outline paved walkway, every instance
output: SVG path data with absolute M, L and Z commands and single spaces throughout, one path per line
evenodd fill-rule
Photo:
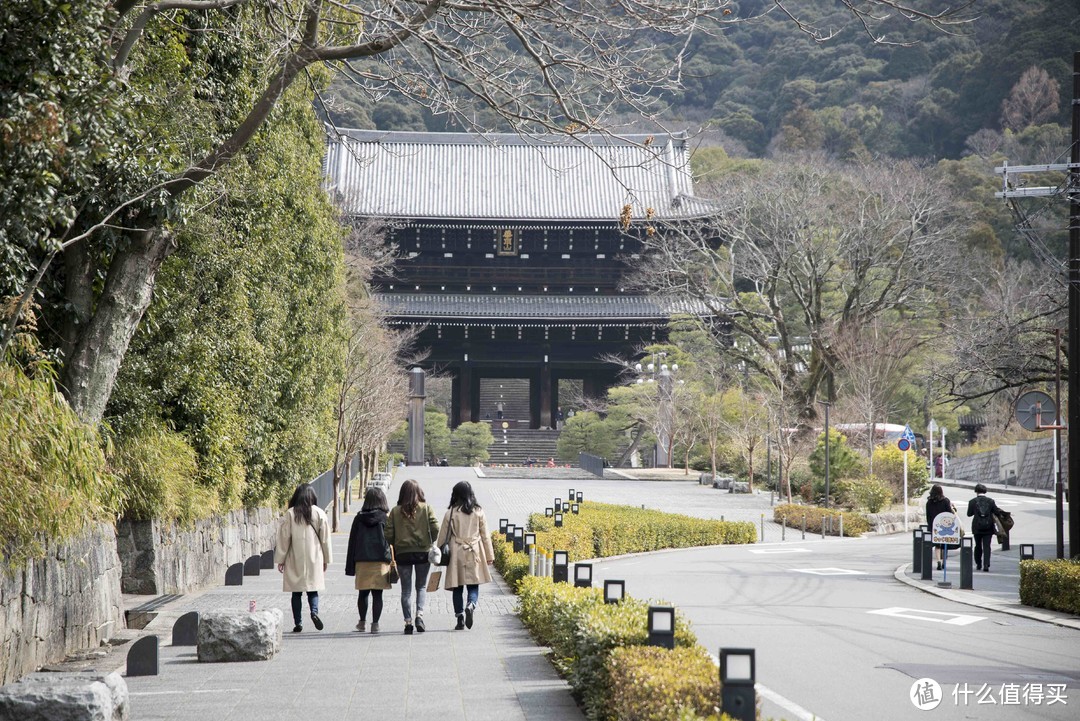
M 305 610 L 304 632 L 293 635 L 289 595 L 281 591 L 281 576 L 275 569 L 244 580 L 243 587 L 217 587 L 199 595 L 186 597 L 148 627 L 162 638 L 160 675 L 128 678 L 133 718 L 140 721 L 209 719 L 269 721 L 310 717 L 325 721 L 357 719 L 504 721 L 563 721 L 583 718 L 568 689 L 514 614 L 515 598 L 501 581 L 482 586 L 474 629 L 455 632 L 450 593 L 442 590 L 428 595 L 427 633 L 404 636 L 399 585 L 384 593 L 385 606 L 379 635 L 354 631 L 358 616 L 353 581 L 343 573 L 347 531 L 333 536 L 335 562 L 327 572 L 327 590 L 319 595 L 324 631 L 315 631 Z M 169 647 L 172 620 L 190 610 L 246 609 L 253 599 L 259 609 L 281 608 L 286 622 L 283 652 L 269 662 L 199 664 L 194 647 Z M 344 516 L 341 528 L 350 528 L 352 516 Z

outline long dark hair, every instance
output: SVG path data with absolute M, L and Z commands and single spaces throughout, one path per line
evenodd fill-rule
M 398 498 L 397 505 L 401 507 L 403 514 L 410 519 L 414 517 L 419 504 L 426 502 L 425 496 L 418 482 L 409 478 L 401 485 Z
M 939 501 L 943 499 L 944 495 L 942 487 L 940 484 L 934 484 L 931 489 L 929 495 L 928 500 L 933 501 Z
M 384 493 L 381 489 L 374 487 L 369 487 L 366 492 L 362 508 L 362 512 L 380 510 L 385 513 L 389 512 L 388 503 Z
M 294 516 L 297 521 L 302 520 L 310 526 L 312 523 L 312 507 L 317 505 L 317 496 L 311 484 L 307 483 L 303 483 L 298 486 L 288 504 L 288 508 L 293 510 Z
M 462 481 L 453 486 L 449 508 L 457 508 L 466 514 L 471 514 L 473 510 L 481 508 L 477 501 L 471 485 L 468 481 Z

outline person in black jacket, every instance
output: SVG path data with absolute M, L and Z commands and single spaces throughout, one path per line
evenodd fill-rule
M 926 506 L 926 516 L 927 524 L 931 529 L 933 526 L 934 519 L 939 513 L 946 512 L 956 513 L 955 507 L 948 498 L 944 496 L 943 490 L 940 484 L 935 484 L 932 487 L 927 499 Z M 941 546 L 935 545 L 934 550 L 938 570 L 943 569 L 943 552 Z
M 380 619 L 383 608 L 383 590 L 391 588 L 388 575 L 392 558 L 390 548 L 385 538 L 385 527 L 389 509 L 385 495 L 381 489 L 369 487 L 366 492 L 363 507 L 354 519 L 351 528 L 345 566 L 346 575 L 355 576 L 355 588 L 359 591 L 357 605 L 360 619 L 355 628 L 361 632 L 365 631 L 369 594 L 372 598 L 372 614 L 371 633 L 378 633 Z
M 995 534 L 995 517 L 1000 511 L 993 499 L 986 496 L 987 488 L 981 483 L 975 486 L 976 497 L 969 501 L 967 515 L 972 518 L 972 532 L 974 536 L 974 558 L 977 569 L 985 572 L 989 571 L 991 551 L 991 540 Z

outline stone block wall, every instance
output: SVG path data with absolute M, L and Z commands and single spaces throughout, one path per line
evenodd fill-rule
M 96 647 L 124 627 L 121 591 L 121 565 L 118 557 L 114 530 L 110 525 L 97 524 L 79 537 L 63 544 L 49 544 L 44 558 L 31 561 L 0 576 L 0 685 L 11 682 L 44 665 L 60 661 L 73 652 Z
M 122 520 L 117 525 L 117 547 L 123 570 L 122 585 L 124 593 L 143 594 L 164 594 L 181 593 L 223 581 L 226 567 L 274 547 L 279 512 L 266 507 L 235 511 L 196 522 L 190 529 L 158 521 L 138 521 Z
M 987 483 L 1005 483 L 1021 487 L 1044 490 L 1052 490 L 1054 486 L 1054 453 L 1053 440 L 1048 431 L 1045 436 L 1036 439 L 1021 441 L 1015 446 L 1011 445 L 969 456 L 951 460 L 948 472 L 949 478 Z M 1067 434 L 1062 434 L 1061 464 L 1063 475 L 1067 475 Z M 1007 472 L 1014 463 L 1016 477 L 1009 477 Z

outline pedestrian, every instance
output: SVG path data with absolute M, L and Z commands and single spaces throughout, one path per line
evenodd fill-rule
M 292 593 L 291 601 L 294 623 L 293 633 L 302 632 L 302 594 L 306 591 L 312 623 L 317 630 L 322 630 L 324 625 L 319 616 L 319 601 L 318 592 L 325 588 L 325 571 L 332 560 L 330 540 L 330 529 L 325 512 L 319 506 L 312 484 L 304 483 L 297 487 L 280 522 L 277 534 L 277 543 L 274 556 L 278 571 L 283 573 L 283 590 Z
M 504 417 L 504 405 L 502 401 L 498 401 L 496 405 L 497 420 L 502 420 Z
M 434 510 L 426 502 L 425 496 L 417 481 L 410 479 L 401 484 L 397 505 L 390 512 L 385 531 L 386 540 L 393 546 L 401 584 L 401 604 L 404 620 L 404 633 L 411 636 L 415 630 L 421 633 L 425 632 L 424 612 L 426 605 L 428 576 L 431 568 L 428 552 L 439 533 L 439 526 Z M 412 594 L 416 589 L 415 613 L 413 606 Z
M 564 418 L 564 414 L 562 408 L 559 406 L 556 413 L 556 428 L 561 429 L 563 424 Z
M 940 513 L 947 512 L 956 513 L 956 508 L 948 498 L 944 496 L 943 490 L 940 484 L 934 484 L 928 496 L 926 504 L 926 518 L 927 524 L 932 530 L 935 517 Z M 934 545 L 934 552 L 937 563 L 937 570 L 943 569 L 943 552 L 940 545 Z
M 444 589 L 453 591 L 453 606 L 457 621 L 455 630 L 472 629 L 480 584 L 492 582 L 488 567 L 494 563 L 494 551 L 486 523 L 484 511 L 477 502 L 470 482 L 462 481 L 453 486 L 449 509 L 444 516 L 436 543 L 441 547 L 444 543 L 450 543 L 450 560 L 446 570 Z M 467 589 L 467 600 L 463 595 Z
M 548 468 L 552 468 L 556 467 L 556 465 L 553 457 L 550 457 L 549 460 L 546 464 Z
M 390 588 L 389 574 L 392 557 L 390 547 L 385 538 L 385 530 L 389 508 L 384 492 L 378 488 L 369 486 L 365 494 L 363 506 L 353 520 L 350 532 L 345 568 L 346 575 L 355 577 L 355 588 L 358 592 L 357 604 L 359 619 L 355 629 L 361 632 L 366 630 L 366 620 L 370 595 L 372 615 L 371 633 L 378 633 L 380 619 L 383 608 L 383 591 Z
M 976 496 L 969 501 L 967 516 L 974 517 L 972 521 L 972 531 L 974 538 L 974 558 L 977 569 L 986 572 L 990 571 L 991 541 L 996 532 L 995 517 L 1001 512 L 994 500 L 986 496 L 987 488 L 979 482 L 975 487 Z

